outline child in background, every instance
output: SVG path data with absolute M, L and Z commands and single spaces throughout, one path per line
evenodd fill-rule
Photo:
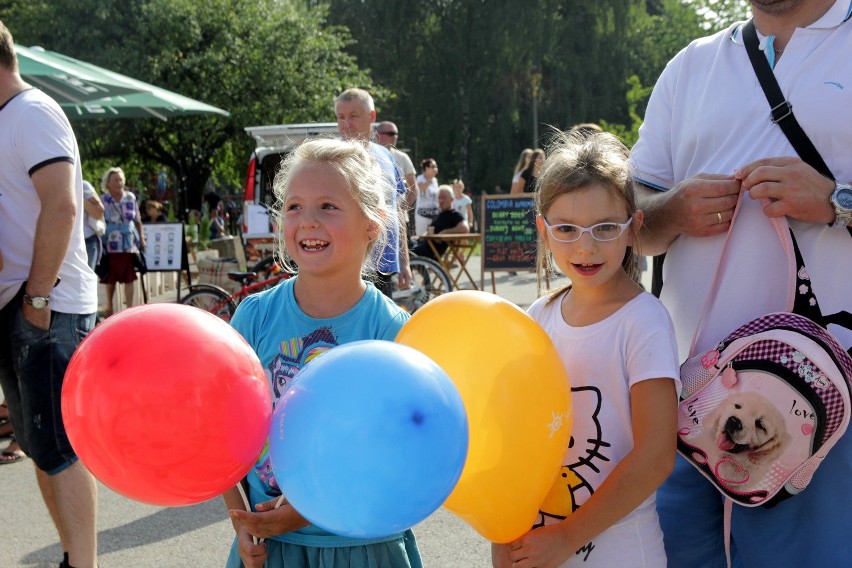
M 391 194 L 383 173 L 366 148 L 357 142 L 325 139 L 306 142 L 289 154 L 274 182 L 278 225 L 277 250 L 298 266 L 298 275 L 267 291 L 245 298 L 231 322 L 256 351 L 270 378 L 270 388 L 275 402 L 299 379 L 298 372 L 319 353 L 347 342 L 371 339 L 393 340 L 408 315 L 362 277 L 375 269 L 378 252 L 382 250 L 390 214 L 383 195 Z M 421 567 L 420 555 L 410 530 L 384 538 L 364 541 L 336 536 L 309 523 L 284 498 L 277 508 L 281 493 L 271 469 L 267 448 L 247 476 L 249 501 L 255 512 L 247 509 L 236 486 L 223 495 L 237 535 L 226 566 L 230 568 L 245 567 L 364 567 L 378 565 L 396 568 Z M 252 537 L 267 539 L 256 545 Z
M 632 277 L 632 252 L 644 215 L 636 209 L 625 146 L 614 136 L 603 133 L 581 136 L 561 136 L 551 149 L 543 167 L 536 196 L 537 224 L 543 246 L 560 270 L 570 278 L 572 284 L 534 303 L 528 311 L 552 339 L 561 356 L 571 382 L 574 417 L 571 443 L 566 452 L 560 476 L 542 505 L 535 528 L 511 543 L 491 545 L 494 567 L 598 566 L 603 567 L 666 567 L 666 558 L 655 506 L 655 491 L 673 469 L 676 447 L 676 416 L 679 369 L 674 331 L 668 313 L 656 298 L 642 290 Z
M 460 214 L 470 227 L 472 227 L 474 219 L 472 205 L 472 198 L 464 193 L 465 185 L 461 179 L 456 179 L 453 181 L 452 188 L 454 197 L 453 208 Z

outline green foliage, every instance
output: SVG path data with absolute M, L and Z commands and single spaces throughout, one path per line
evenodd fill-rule
M 335 95 L 352 84 L 376 90 L 367 73 L 357 68 L 354 59 L 343 51 L 352 41 L 346 29 L 326 24 L 324 9 L 306 11 L 304 2 L 278 0 L 79 0 L 43 0 L 17 3 L 0 15 L 22 45 L 40 45 L 102 66 L 230 111 L 232 117 L 192 116 L 163 122 L 156 119 L 85 121 L 74 124 L 85 161 L 108 158 L 123 165 L 136 156 L 158 172 L 160 163 L 170 168 L 189 198 L 179 209 L 199 208 L 205 184 L 215 170 L 217 181 L 229 188 L 240 187 L 253 141 L 243 130 L 245 126 L 289 122 L 306 122 L 333 118 L 331 103 Z M 62 13 L 62 24 L 57 26 L 57 14 Z
M 157 120 L 91 121 L 75 123 L 88 178 L 96 181 L 108 166 L 119 164 L 139 185 L 152 190 L 154 181 L 145 175 L 167 165 L 189 197 L 176 210 L 201 209 L 201 196 L 210 177 L 216 187 L 232 194 L 241 186 L 253 141 L 242 129 L 253 125 L 334 120 L 332 100 L 343 89 L 356 85 L 372 91 L 380 118 L 397 122 L 401 132 L 400 145 L 416 163 L 429 156 L 439 159 L 442 180 L 461 176 L 475 192 L 507 189 L 519 150 L 539 143 L 550 126 L 561 129 L 596 120 L 632 144 L 642 118 L 650 89 L 668 60 L 691 40 L 721 28 L 747 11 L 747 0 L 461 0 L 74 0 L 32 0 L 9 3 L 0 0 L 0 16 L 23 45 L 39 45 L 124 73 L 230 111 L 231 118 L 196 116 L 162 122 Z M 533 69 L 542 77 L 537 98 L 533 96 Z
M 644 106 L 652 91 L 652 87 L 643 87 L 637 75 L 632 75 L 627 79 L 628 89 L 626 97 L 628 104 L 628 112 L 631 120 L 629 125 L 610 123 L 603 119 L 599 121 L 600 126 L 605 130 L 614 134 L 620 138 L 628 147 L 632 147 L 638 139 L 638 131 L 643 121 L 642 117 L 638 114 L 637 109 L 640 104 Z

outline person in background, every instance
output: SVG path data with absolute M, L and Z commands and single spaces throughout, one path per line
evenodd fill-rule
M 408 192 L 406 196 L 406 200 L 408 208 L 412 207 L 416 201 L 417 194 L 416 177 L 416 170 L 409 156 L 395 147 L 399 136 L 399 131 L 397 127 L 393 122 L 387 121 L 383 121 L 378 124 L 376 128 L 376 139 L 378 143 L 388 149 L 393 157 L 404 178 Z
M 212 240 L 222 238 L 228 235 L 225 230 L 224 205 L 222 200 L 220 199 L 209 213 L 210 225 L 210 239 Z
M 104 173 L 101 184 L 105 218 L 107 226 L 105 237 L 105 253 L 109 255 L 109 273 L 102 282 L 106 287 L 106 306 L 104 312 L 104 318 L 114 314 L 114 300 L 116 283 L 124 284 L 125 307 L 133 307 L 134 283 L 137 278 L 134 266 L 134 254 L 144 250 L 145 244 L 140 214 L 135 194 L 125 190 L 125 175 L 120 167 L 111 167 Z
M 838 181 L 824 177 L 800 158 L 778 125 L 770 121 L 770 109 L 743 42 L 744 22 L 737 22 L 714 35 L 694 41 L 671 60 L 656 83 L 630 159 L 640 183 L 640 203 L 648 218 L 641 251 L 652 256 L 665 252 L 660 297 L 672 315 L 683 361 L 701 321 L 693 352 L 706 352 L 736 328 L 764 314 L 787 310 L 790 274 L 770 219 L 783 217 L 795 236 L 823 315 L 852 312 L 849 289 L 852 278 L 852 240 L 848 224 L 852 210 L 832 200 L 852 183 L 852 115 L 849 104 L 852 82 L 852 2 L 848 0 L 751 0 L 753 20 L 761 50 L 802 127 Z M 848 496 L 852 493 L 852 431 L 847 431 L 822 461 L 810 484 L 800 493 L 771 508 L 737 506 L 726 516 L 723 496 L 695 469 L 680 457 L 671 477 L 658 489 L 658 507 L 670 567 L 726 566 L 725 527 L 729 527 L 732 566 L 847 566 L 852 558 L 852 510 Z M 852 331 L 834 324 L 827 326 L 845 350 L 852 346 Z M 716 304 L 727 308 L 700 315 L 712 284 Z M 727 238 L 724 277 L 715 282 L 713 268 L 718 265 Z M 730 224 L 739 202 L 735 229 Z
M 446 184 L 438 187 L 438 200 L 440 212 L 433 222 L 427 229 L 427 234 L 464 234 L 470 232 L 469 225 L 453 207 L 454 197 L 452 188 Z M 417 255 L 439 260 L 428 242 L 422 241 L 413 247 L 412 252 Z M 446 242 L 435 242 L 434 246 L 439 255 L 443 255 L 448 246 Z
M 92 226 L 92 220 L 100 221 L 104 222 L 104 209 L 103 204 L 94 186 L 90 182 L 83 180 L 84 195 L 83 200 L 84 214 L 84 226 L 83 224 L 85 242 L 89 267 L 94 270 L 102 250 L 101 238 L 102 234 L 98 234 Z
M 533 151 L 531 148 L 525 148 L 520 154 L 514 169 L 513 175 L 510 187 L 513 187 L 517 183 L 520 178 L 521 174 L 529 164 Z
M 521 173 L 518 181 L 514 183 L 511 189 L 511 194 L 534 193 L 536 189 L 536 182 L 541 170 L 545 157 L 544 151 L 540 149 L 536 149 L 532 153 L 530 160 L 527 166 Z
M 273 212 L 278 221 L 277 256 L 298 266 L 298 275 L 271 289 L 243 299 L 231 323 L 254 349 L 268 373 L 274 403 L 297 381 L 305 363 L 338 345 L 361 340 L 393 340 L 409 315 L 363 278 L 379 268 L 376 260 L 387 238 L 396 236 L 385 227 L 400 213 L 397 205 L 384 199 L 396 190 L 364 144 L 356 141 L 324 139 L 305 142 L 286 157 L 272 187 L 278 202 Z M 420 568 L 423 564 L 411 529 L 368 540 L 337 536 L 311 524 L 288 502 L 271 471 L 267 447 L 247 475 L 248 503 L 244 502 L 237 487 L 223 494 L 236 534 L 226 568 L 286 568 L 375 566 L 385 568 Z M 253 537 L 267 539 L 256 544 Z
M 662 532 L 655 511 L 655 491 L 673 468 L 676 453 L 677 397 L 680 387 L 677 348 L 671 321 L 660 301 L 640 288 L 632 278 L 632 256 L 644 215 L 635 205 L 634 186 L 623 144 L 612 134 L 599 134 L 586 137 L 566 135 L 550 146 L 535 198 L 540 245 L 572 283 L 535 302 L 528 311 L 550 336 L 570 377 L 574 415 L 571 442 L 565 450 L 562 472 L 541 508 L 535 528 L 511 543 L 492 545 L 493 566 L 498 567 L 666 567 Z
M 9 416 L 21 448 L 34 462 L 39 490 L 56 528 L 64 555 L 60 568 L 95 568 L 97 564 L 97 483 L 77 456 L 67 437 L 61 411 L 61 394 L 65 370 L 76 348 L 94 326 L 97 308 L 97 279 L 88 265 L 83 234 L 83 180 L 78 145 L 65 113 L 54 100 L 21 79 L 12 35 L 0 20 L 0 206 L 0 241 L 3 252 L 0 274 L 0 385 L 7 400 Z M 6 524 L 4 539 L 15 534 Z
M 416 177 L 417 193 L 415 207 L 415 231 L 417 235 L 422 235 L 426 233 L 427 228 L 437 216 L 439 212 L 437 196 L 438 190 L 438 179 L 437 181 L 438 165 L 434 158 L 428 158 L 421 161 L 422 174 Z
M 376 118 L 375 104 L 371 95 L 363 89 L 351 88 L 343 92 L 335 99 L 334 104 L 339 130 L 344 139 L 357 140 L 366 145 L 385 173 L 395 190 L 386 199 L 392 206 L 392 210 L 399 211 L 400 215 L 394 215 L 388 226 L 390 233 L 380 259 L 376 285 L 386 296 L 391 297 L 393 289 L 392 278 L 396 273 L 399 290 L 410 288 L 412 278 L 408 255 L 408 246 L 406 204 L 407 189 L 400 171 L 388 149 L 376 143 L 371 142 L 372 125 Z
M 167 222 L 164 205 L 157 201 L 152 200 L 148 200 L 145 204 L 148 220 L 147 222 L 158 223 Z
M 452 188 L 454 197 L 453 204 L 453 208 L 460 213 L 464 220 L 469 226 L 473 226 L 474 218 L 471 197 L 464 193 L 465 185 L 461 179 L 456 179 L 453 181 Z

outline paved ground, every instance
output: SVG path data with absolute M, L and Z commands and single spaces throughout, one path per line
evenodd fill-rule
M 101 485 L 99 500 L 99 546 L 101 567 L 221 567 L 227 555 L 233 534 L 223 503 L 217 499 L 192 507 L 162 508 L 146 505 L 124 498 Z M 56 566 L 63 556 L 58 539 L 38 493 L 31 462 L 25 461 L 0 467 L 0 486 L 3 490 L 3 505 L 0 517 L 0 568 L 19 566 L 44 568 Z M 490 566 L 489 544 L 465 523 L 444 509 L 440 509 L 414 529 L 427 567 L 469 568 Z M 512 276 L 505 273 L 496 273 L 497 294 L 525 308 L 536 299 L 536 276 L 527 272 Z M 475 277 L 479 278 L 478 259 L 473 258 L 470 264 Z M 174 291 L 169 293 L 152 301 L 174 301 Z

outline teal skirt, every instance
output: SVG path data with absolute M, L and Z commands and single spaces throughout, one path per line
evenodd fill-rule
M 413 532 L 407 529 L 401 538 L 385 542 L 367 545 L 346 547 L 313 547 L 286 543 L 274 540 L 266 540 L 267 560 L 264 568 L 422 568 L 422 563 Z M 225 568 L 243 568 L 235 538 Z

